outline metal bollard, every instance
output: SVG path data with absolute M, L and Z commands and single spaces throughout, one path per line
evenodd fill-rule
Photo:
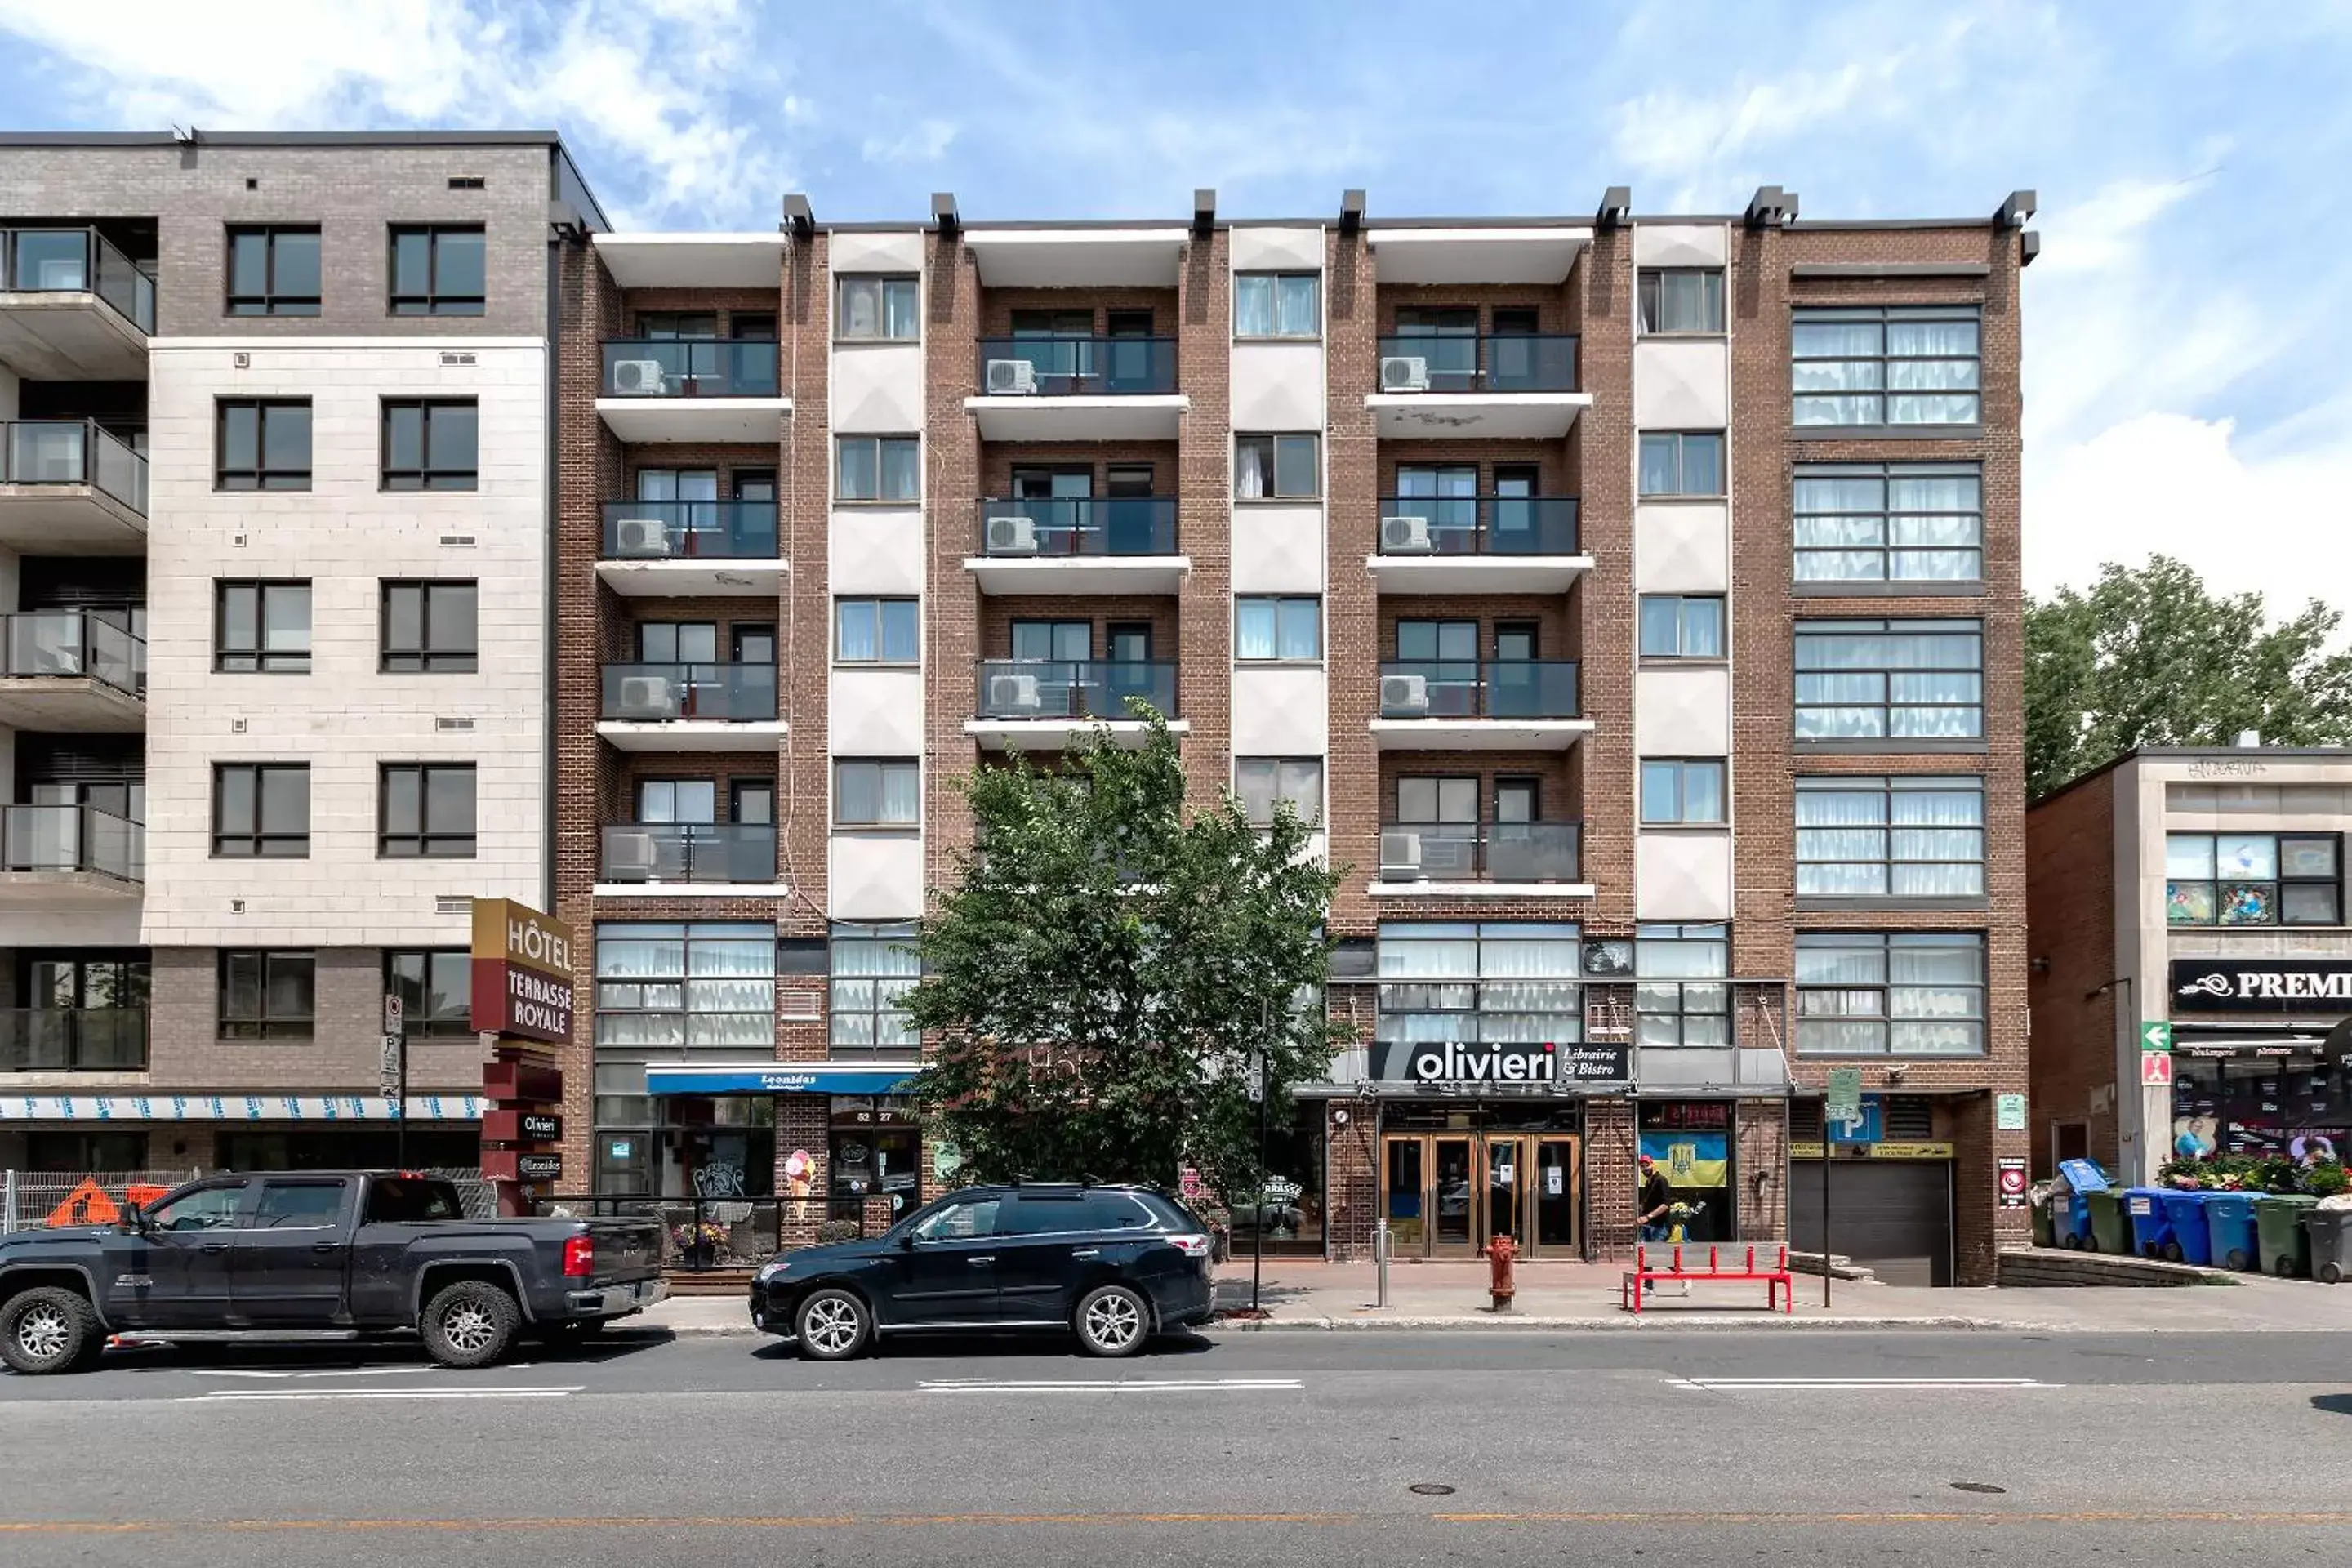
M 1386 1309 L 1389 1305 L 1389 1275 L 1391 1236 L 1388 1223 L 1382 1219 L 1376 1226 L 1373 1240 L 1376 1264 L 1376 1308 Z

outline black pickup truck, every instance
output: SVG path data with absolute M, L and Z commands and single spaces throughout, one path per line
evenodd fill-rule
M 663 1298 L 657 1220 L 564 1218 L 467 1219 L 453 1184 L 403 1172 L 215 1175 L 176 1189 L 114 1226 L 42 1228 L 0 1237 L 0 1360 L 20 1373 L 51 1373 L 94 1365 L 110 1335 L 179 1342 L 251 1340 L 356 1341 L 418 1332 L 434 1360 L 455 1368 L 492 1364 L 525 1333 L 551 1341 L 583 1336 Z

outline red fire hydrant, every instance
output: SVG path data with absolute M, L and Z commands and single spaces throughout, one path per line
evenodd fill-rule
M 1506 1234 L 1496 1234 L 1484 1250 L 1490 1264 L 1490 1290 L 1493 1310 L 1499 1312 L 1510 1310 L 1515 1292 L 1515 1261 L 1517 1250 L 1514 1238 Z

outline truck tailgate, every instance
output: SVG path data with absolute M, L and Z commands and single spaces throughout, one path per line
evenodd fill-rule
M 662 1255 L 662 1222 L 651 1219 L 594 1218 L 584 1221 L 594 1245 L 595 1278 L 602 1282 L 627 1282 L 658 1276 Z

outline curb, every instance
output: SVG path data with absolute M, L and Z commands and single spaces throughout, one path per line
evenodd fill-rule
M 1654 1312 L 1639 1317 L 1514 1317 L 1494 1320 L 1449 1317 L 1298 1317 L 1257 1321 L 1226 1321 L 1202 1325 L 1195 1331 L 1213 1338 L 1225 1333 L 1412 1332 L 1517 1333 L 1549 1331 L 1834 1331 L 2052 1332 L 2084 1331 L 2062 1326 L 1958 1316 L 1812 1319 L 1788 1316 L 1732 1318 L 1675 1312 Z M 614 1329 L 612 1337 L 735 1338 L 772 1339 L 748 1323 L 639 1323 Z

